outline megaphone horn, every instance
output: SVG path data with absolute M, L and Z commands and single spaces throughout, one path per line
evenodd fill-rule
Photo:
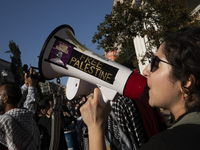
M 84 46 L 75 38 L 73 29 L 68 25 L 62 25 L 54 29 L 51 33 L 46 40 L 41 51 L 39 59 L 39 69 L 40 73 L 46 80 L 50 80 L 61 77 L 66 76 L 75 77 L 88 82 L 96 85 L 100 85 L 118 92 L 118 93 L 130 98 L 138 99 L 142 93 L 145 87 L 146 83 L 146 78 L 143 76 L 135 72 L 133 72 L 128 68 L 123 66 L 100 55 L 92 51 Z
M 88 95 L 94 91 L 94 88 L 98 87 L 97 86 L 88 82 L 72 77 L 69 77 L 66 85 L 66 96 L 68 100 L 72 100 L 77 97 L 80 96 Z

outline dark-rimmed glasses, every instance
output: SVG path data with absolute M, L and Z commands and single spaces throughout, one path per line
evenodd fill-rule
M 168 62 L 162 60 L 156 56 L 154 55 L 152 55 L 151 62 L 150 61 L 151 65 L 150 71 L 152 72 L 154 72 L 158 69 L 159 63 L 160 61 L 173 66 L 178 67 Z

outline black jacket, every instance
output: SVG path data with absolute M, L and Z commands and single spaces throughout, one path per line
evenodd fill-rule
M 149 141 L 140 148 L 140 150 L 199 150 L 200 148 L 200 113 L 193 112 L 193 113 L 188 114 L 185 116 L 170 129 L 157 134 L 158 135 L 153 136 Z

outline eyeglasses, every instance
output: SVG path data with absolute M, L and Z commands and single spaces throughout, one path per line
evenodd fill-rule
M 157 57 L 158 56 L 152 55 L 151 62 L 151 67 L 150 71 L 153 72 L 155 72 L 159 67 L 158 68 L 159 64 L 160 61 L 173 66 L 178 67 L 168 62 L 162 60 Z

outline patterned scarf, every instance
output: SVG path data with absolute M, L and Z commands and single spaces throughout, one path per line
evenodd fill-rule
M 143 143 L 147 142 L 148 138 L 145 128 L 144 128 L 142 120 L 138 110 L 133 100 L 130 99 L 123 96 L 119 96 L 118 99 L 113 102 L 112 107 L 112 111 L 109 117 L 108 118 L 107 126 L 106 135 L 107 140 L 110 142 L 112 148 L 116 150 L 130 150 L 128 149 L 137 150 Z
M 10 110 L 3 115 L 0 116 L 0 142 L 10 150 L 38 150 L 40 149 L 40 145 L 39 130 L 36 123 L 33 119 L 33 115 L 32 112 L 31 112 L 26 109 L 19 108 L 15 108 Z

